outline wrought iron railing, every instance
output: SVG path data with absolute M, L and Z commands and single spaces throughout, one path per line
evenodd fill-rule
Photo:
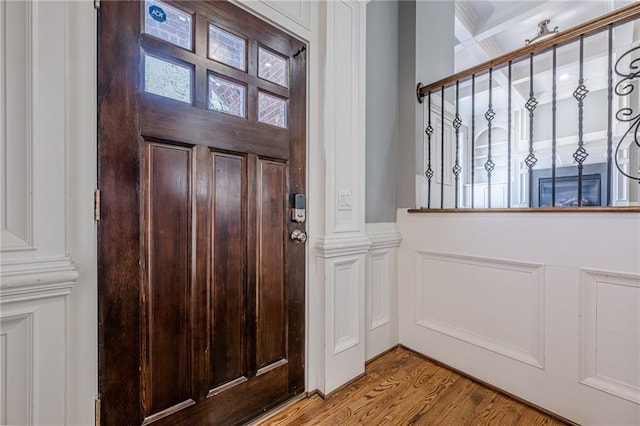
M 640 101 L 638 83 L 640 79 L 640 46 L 634 26 L 640 18 L 640 3 L 635 3 L 598 18 L 428 85 L 418 84 L 417 95 L 420 103 L 425 102 L 424 174 L 419 205 L 424 210 L 491 208 L 558 210 L 568 207 L 590 210 L 615 207 L 619 211 L 640 210 Z M 576 71 L 571 87 L 563 81 L 568 74 L 558 75 L 559 69 Z M 576 61 L 567 61 L 568 53 L 577 54 Z M 569 128 L 576 129 L 572 135 L 565 134 Z

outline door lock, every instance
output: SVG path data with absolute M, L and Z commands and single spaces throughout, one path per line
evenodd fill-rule
M 291 221 L 299 223 L 305 222 L 306 218 L 306 198 L 304 194 L 293 194 L 293 201 L 292 216 Z
M 292 232 L 292 233 L 290 237 L 294 242 L 299 243 L 305 243 L 307 239 L 307 233 L 298 229 L 297 229 Z

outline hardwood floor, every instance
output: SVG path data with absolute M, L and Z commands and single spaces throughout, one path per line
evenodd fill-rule
M 398 347 L 367 365 L 366 375 L 334 393 L 324 400 L 317 394 L 297 402 L 257 424 L 270 426 L 297 425 L 483 425 L 560 425 L 564 424 L 505 395 L 497 392 L 441 366 L 427 360 L 412 352 Z

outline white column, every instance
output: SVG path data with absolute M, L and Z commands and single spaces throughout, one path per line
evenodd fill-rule
M 366 2 L 344 1 L 326 2 L 325 29 L 326 47 L 325 51 L 324 144 L 325 149 L 324 232 L 316 241 L 317 273 L 322 310 L 318 315 L 322 328 L 318 334 L 323 343 L 319 349 L 318 389 L 325 395 L 364 372 L 365 352 L 365 306 L 364 302 L 365 272 L 365 256 L 371 244 L 365 233 L 364 201 L 365 187 L 365 76 Z

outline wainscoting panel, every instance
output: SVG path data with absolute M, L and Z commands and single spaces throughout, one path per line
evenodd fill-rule
M 0 351 L 2 374 L 0 382 L 3 404 L 0 413 L 2 424 L 16 425 L 65 424 L 66 343 L 65 332 L 65 296 L 55 296 L 41 299 L 18 302 L 2 303 L 0 321 Z
M 398 252 L 399 339 L 402 344 L 581 425 L 640 425 L 640 213 L 581 214 L 561 213 L 446 213 L 412 214 L 400 209 L 398 213 L 398 227 L 403 237 Z
M 332 296 L 333 312 L 333 317 L 332 322 L 334 327 L 332 340 L 333 344 L 333 356 L 356 345 L 360 342 L 359 309 L 354 309 L 352 306 L 358 302 L 360 292 L 358 278 L 359 258 L 352 258 L 333 261 L 334 275 Z
M 361 78 L 365 71 L 366 6 L 358 2 L 342 0 L 327 3 L 327 13 L 329 17 L 327 23 L 328 67 L 329 79 L 334 83 L 326 92 L 326 113 L 329 138 L 331 142 L 326 145 L 327 153 L 332 159 L 328 164 L 327 172 L 330 177 L 327 184 L 326 199 L 327 207 L 332 209 L 327 218 L 331 222 L 328 231 L 335 233 L 364 233 L 364 143 L 364 98 L 360 95 L 365 90 L 365 80 Z
M 322 361 L 324 365 L 324 373 L 319 378 L 319 390 L 324 394 L 328 394 L 343 384 L 358 376 L 364 372 L 365 352 L 364 338 L 365 334 L 365 290 L 365 257 L 366 249 L 353 249 L 351 254 L 344 253 L 344 246 L 336 254 L 324 249 L 324 257 L 320 261 L 320 266 L 324 274 L 324 339 L 326 343 L 323 347 Z
M 33 1 L 0 2 L 0 37 L 3 41 L 0 45 L 0 82 L 10 82 L 10 84 L 0 84 L 0 130 L 0 168 L 4 184 L 0 186 L 0 198 L 1 232 L 0 245 L 2 251 L 15 251 L 33 249 L 33 197 L 33 125 L 32 121 L 33 103 L 32 77 L 33 51 Z
M 311 21 L 311 2 L 301 0 L 277 1 L 263 1 L 261 2 L 274 10 L 307 29 L 312 30 Z
M 0 368 L 0 394 L 4 396 L 0 398 L 0 423 L 4 425 L 14 424 L 31 425 L 32 419 L 33 383 L 32 379 L 33 363 L 33 342 L 32 313 L 3 317 L 0 321 Z
M 396 223 L 367 223 L 366 227 L 367 235 L 371 241 L 371 248 L 366 257 L 366 285 L 365 290 L 366 312 L 365 348 L 367 361 L 399 343 L 398 336 L 397 283 L 397 263 L 398 249 L 401 239 Z
M 633 275 L 590 270 L 582 270 L 580 286 L 580 331 L 581 345 L 579 354 L 581 383 L 633 402 L 640 405 L 640 275 Z
M 391 271 L 391 256 L 389 252 L 371 252 L 368 257 L 368 268 L 367 272 L 368 307 L 370 313 L 369 330 L 372 331 L 379 327 L 386 325 L 391 321 L 390 314 L 391 287 L 392 283 L 390 279 Z
M 481 258 L 424 252 L 418 252 L 416 277 L 418 281 L 415 294 L 416 310 L 416 324 L 540 368 L 544 368 L 544 283 L 540 265 Z M 509 322 L 501 320 L 509 317 Z

